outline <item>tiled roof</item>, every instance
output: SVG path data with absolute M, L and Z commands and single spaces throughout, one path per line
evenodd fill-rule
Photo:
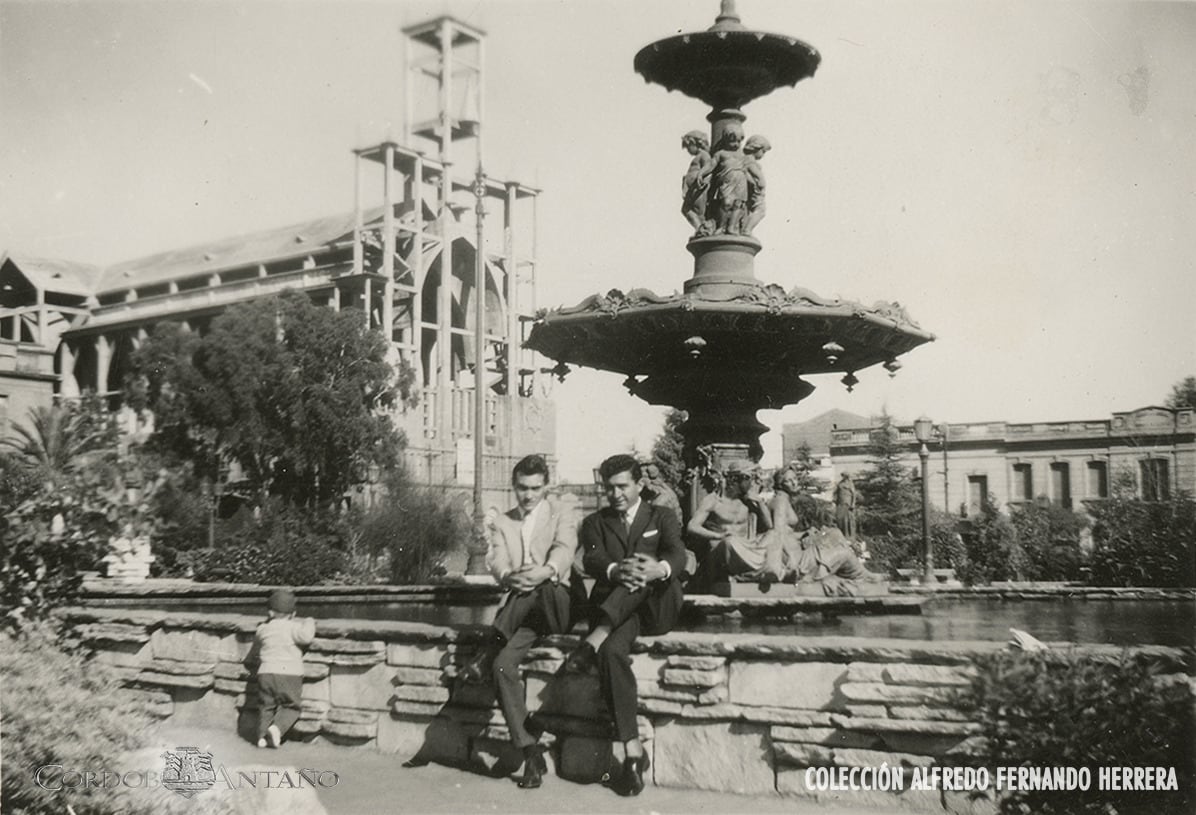
M 62 260 L 33 257 L 18 253 L 7 252 L 0 257 L 0 266 L 6 261 L 11 261 L 24 276 L 35 286 L 42 290 L 82 296 L 90 295 L 94 290 L 102 272 L 98 266 Z
M 354 226 L 354 216 L 350 213 L 252 233 L 169 251 L 115 264 L 104 270 L 96 290 L 100 293 L 155 284 L 290 257 L 301 256 L 351 237 Z M 364 213 L 364 221 L 368 222 L 381 215 L 381 207 Z
M 9 252 L 0 257 L 9 259 L 38 287 L 47 290 L 80 295 L 98 294 L 157 284 L 292 257 L 302 256 L 350 238 L 354 228 L 354 214 L 348 213 L 217 240 L 121 262 L 104 268 L 98 266 L 61 260 L 36 258 Z M 364 211 L 363 220 L 369 223 L 381 217 L 382 207 Z

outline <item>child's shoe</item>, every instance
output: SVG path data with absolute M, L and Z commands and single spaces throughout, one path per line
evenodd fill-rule
M 265 737 L 261 737 L 257 742 L 257 748 L 266 748 L 268 745 Z
M 271 748 L 277 748 L 280 746 L 282 737 L 281 733 L 277 726 L 272 724 L 269 727 L 267 731 L 267 739 Z

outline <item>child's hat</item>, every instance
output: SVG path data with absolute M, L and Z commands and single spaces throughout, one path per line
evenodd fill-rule
M 268 608 L 273 611 L 281 613 L 290 613 L 294 612 L 296 605 L 296 598 L 294 593 L 291 589 L 283 588 L 273 590 L 270 595 L 268 601 Z

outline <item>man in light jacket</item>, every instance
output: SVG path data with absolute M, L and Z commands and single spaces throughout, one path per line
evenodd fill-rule
M 495 519 L 485 563 L 494 577 L 509 592 L 492 625 L 499 644 L 466 666 L 462 673 L 466 681 L 484 679 L 488 671 L 486 664 L 493 653 L 492 674 L 501 708 L 514 746 L 522 750 L 524 757 L 524 772 L 518 786 L 527 789 L 540 787 L 547 766 L 537 738 L 528 732 L 524 685 L 520 673 L 520 664 L 539 635 L 568 632 L 570 620 L 570 577 L 577 546 L 576 524 L 571 512 L 545 499 L 549 478 L 547 462 L 541 455 L 528 455 L 514 466 L 512 480 L 518 506 Z

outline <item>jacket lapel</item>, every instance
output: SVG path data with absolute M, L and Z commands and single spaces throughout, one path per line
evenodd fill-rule
M 627 534 L 623 527 L 621 513 L 614 509 L 608 507 L 604 513 L 604 521 L 608 528 L 612 537 L 618 542 L 619 548 L 625 554 L 628 549 L 628 543 Z

